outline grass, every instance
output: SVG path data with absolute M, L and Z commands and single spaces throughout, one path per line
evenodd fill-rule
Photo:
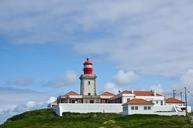
M 46 109 L 42 110 L 38 110 L 24 113 L 13 117 L 9 119 L 2 125 L 0 125 L 0 128 L 193 128 L 193 125 L 191 125 L 186 121 L 185 117 L 179 116 L 172 116 L 168 117 L 168 116 L 146 115 L 140 115 L 124 116 L 117 114 L 92 113 L 87 114 L 71 113 L 64 113 L 62 117 L 57 116 L 49 109 Z

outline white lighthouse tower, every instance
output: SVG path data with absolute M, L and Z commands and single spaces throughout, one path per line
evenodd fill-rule
M 95 96 L 96 94 L 96 76 L 97 75 L 93 74 L 93 69 L 92 65 L 93 66 L 91 61 L 90 61 L 88 57 L 87 59 L 84 63 L 83 66 L 84 64 L 84 70 L 83 68 L 84 74 L 83 73 L 80 77 L 81 84 L 80 82 L 80 94 L 83 95 Z

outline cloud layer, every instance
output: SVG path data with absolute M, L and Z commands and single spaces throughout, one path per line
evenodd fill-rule
M 77 2 L 78 1 L 57 0 L 53 1 L 49 0 L 35 0 L 31 1 L 21 0 L 16 1 L 6 0 L 0 2 L 0 36 L 4 37 L 8 40 L 14 43 L 26 44 L 63 43 L 68 43 L 79 53 L 85 54 L 104 55 L 104 59 L 115 63 L 119 69 L 133 70 L 147 74 L 152 74 L 168 76 L 179 76 L 188 69 L 193 68 L 192 52 L 193 46 L 192 38 L 193 28 L 193 2 L 190 0 L 177 1 L 171 0 L 166 1 L 160 0 L 149 0 L 145 1 L 141 0 L 137 1 L 133 0 L 120 0 L 122 1 L 109 0 L 101 2 L 85 0 Z
M 15 115 L 20 114 L 24 112 L 33 110 L 47 108 L 48 104 L 49 103 L 44 102 L 46 103 L 37 103 L 33 101 L 28 101 L 27 103 L 23 104 L 17 105 L 14 107 L 3 110 L 0 110 L 0 124 L 1 124 L 7 120 L 9 118 Z
M 46 108 L 48 105 L 48 103 L 52 102 L 52 101 L 57 98 L 53 97 L 53 94 L 46 93 L 33 91 L 29 90 L 24 90 L 12 88 L 4 88 L 0 87 L 0 124 L 2 123 L 14 115 L 22 113 L 26 111 L 29 111 L 37 109 Z M 49 98 L 50 96 L 50 100 Z

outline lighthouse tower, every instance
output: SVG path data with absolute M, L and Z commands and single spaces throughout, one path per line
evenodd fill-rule
M 91 61 L 89 59 L 88 57 L 87 59 L 84 63 L 83 66 L 84 64 L 84 70 L 83 68 L 84 74 L 83 73 L 80 77 L 80 94 L 83 95 L 89 95 L 91 96 L 96 95 L 96 76 L 97 75 L 93 74 L 93 69 L 92 65 L 93 66 Z

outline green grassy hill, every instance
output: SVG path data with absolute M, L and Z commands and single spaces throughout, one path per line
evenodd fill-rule
M 64 113 L 63 117 L 56 116 L 51 110 L 45 109 L 43 110 L 38 110 L 24 113 L 13 117 L 7 120 L 4 124 L 0 126 L 0 128 L 193 128 L 193 125 L 190 125 L 185 119 L 185 117 L 173 116 L 169 117 L 165 116 L 147 115 L 141 115 L 123 116 L 118 114 L 114 114 L 92 113 L 88 114 L 68 113 Z

